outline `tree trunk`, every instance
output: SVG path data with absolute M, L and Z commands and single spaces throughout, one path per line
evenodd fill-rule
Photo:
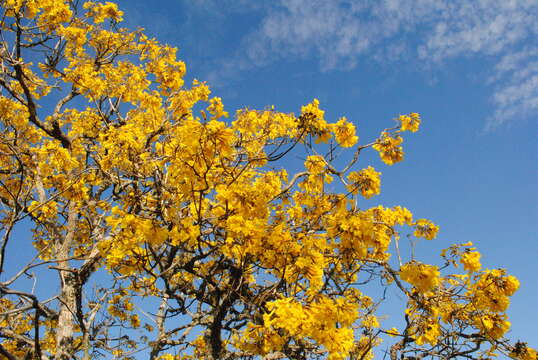
M 56 351 L 55 360 L 69 360 L 73 359 L 73 337 L 75 325 L 74 318 L 78 308 L 77 296 L 80 292 L 80 284 L 77 271 L 71 269 L 68 259 L 71 245 L 73 241 L 76 225 L 77 212 L 73 202 L 70 202 L 66 233 L 64 241 L 58 243 L 56 254 L 58 260 L 59 273 L 61 286 L 60 307 L 57 330 L 56 331 Z
M 63 284 L 61 298 L 62 303 L 60 309 L 58 321 L 58 326 L 56 332 L 56 353 L 55 360 L 69 360 L 73 358 L 73 345 L 74 323 L 74 315 L 76 311 L 77 303 L 76 298 L 78 282 L 75 275 L 71 273 L 67 274 L 63 273 Z

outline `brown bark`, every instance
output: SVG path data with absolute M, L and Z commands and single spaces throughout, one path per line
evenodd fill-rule
M 72 270 L 68 261 L 58 261 L 61 286 L 60 307 L 58 322 L 58 327 L 56 331 L 56 351 L 55 360 L 68 360 L 73 358 L 73 337 L 75 324 L 74 319 L 77 309 L 77 294 L 80 293 L 80 282 L 76 270 Z M 65 240 L 57 245 L 57 258 L 66 260 L 69 256 L 69 250 L 75 233 L 77 212 L 72 201 L 69 205 L 69 212 Z
M 74 323 L 74 314 L 76 307 L 77 282 L 75 274 L 63 274 L 63 279 L 61 299 L 62 304 L 61 304 L 58 321 L 58 326 L 56 332 L 56 342 L 57 346 L 55 360 L 68 360 L 73 358 L 73 345 Z

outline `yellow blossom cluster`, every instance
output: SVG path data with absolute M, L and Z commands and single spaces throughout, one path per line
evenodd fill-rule
M 308 156 L 305 162 L 305 167 L 310 173 L 315 175 L 323 173 L 326 167 L 326 165 L 325 161 L 322 156 L 316 155 L 310 155 L 312 156 Z
M 413 261 L 403 265 L 400 270 L 400 275 L 403 280 L 411 284 L 420 292 L 424 293 L 434 289 L 439 283 L 440 279 L 439 280 L 440 273 L 438 267 L 433 265 L 429 265 L 421 263 Z
M 399 120 L 401 124 L 401 131 L 408 131 L 415 132 L 419 130 L 420 122 L 421 124 L 420 115 L 417 113 L 411 113 L 408 115 L 400 115 Z
M 330 133 L 331 128 L 324 118 L 324 111 L 319 108 L 319 104 L 320 104 L 318 99 L 314 99 L 311 103 L 301 107 L 300 126 L 305 129 L 306 132 L 316 136 L 316 144 L 321 142 L 326 143 L 332 136 L 331 131 Z
M 224 106 L 222 103 L 222 99 L 219 97 L 213 97 L 210 101 L 210 106 L 208 106 L 208 111 L 213 115 L 213 119 L 217 119 L 221 117 L 227 117 L 229 116 L 228 112 L 224 111 Z
M 475 251 L 465 251 L 461 256 L 460 262 L 463 264 L 465 270 L 473 272 L 476 272 L 480 270 L 482 265 L 481 266 L 480 259 L 481 255 L 479 252 Z
M 345 298 L 330 299 L 324 295 L 307 304 L 303 304 L 292 298 L 283 298 L 267 303 L 268 311 L 263 317 L 263 327 L 250 324 L 246 331 L 246 339 L 236 338 L 237 346 L 261 354 L 265 354 L 271 351 L 279 351 L 288 338 L 301 338 L 305 336 L 311 338 L 326 348 L 329 353 L 329 359 L 344 359 L 353 347 L 353 331 L 351 326 L 358 317 L 357 304 Z
M 507 320 L 507 316 L 504 314 L 500 314 L 490 313 L 475 317 L 475 325 L 481 332 L 494 339 L 499 339 L 510 329 L 511 323 Z
M 428 240 L 432 240 L 436 237 L 439 230 L 439 227 L 430 221 L 426 219 L 419 219 L 414 223 L 415 229 L 415 230 L 413 234 L 415 237 L 423 238 Z
M 439 323 L 435 320 L 431 319 L 423 323 L 420 329 L 414 337 L 417 344 L 420 345 L 427 343 L 431 345 L 435 345 L 440 335 L 440 328 Z
M 373 148 L 379 152 L 380 157 L 385 164 L 392 165 L 403 160 L 403 149 L 401 145 L 403 141 L 402 137 L 398 135 L 394 136 L 387 132 L 383 132 L 381 136 L 373 146 Z
M 350 172 L 348 175 L 348 179 L 350 183 L 347 188 L 351 193 L 356 194 L 360 191 L 361 195 L 366 198 L 370 198 L 374 195 L 380 194 L 380 172 L 375 171 L 373 167 L 370 166 L 365 169 L 363 169 L 357 172 Z
M 92 1 L 84 2 L 83 8 L 88 11 L 87 16 L 93 19 L 94 23 L 99 24 L 104 22 L 106 18 L 119 22 L 123 20 L 123 12 L 119 10 L 117 4 L 110 2 L 101 3 L 97 3 Z
M 7 15 L 13 15 L 22 11 L 27 18 L 32 19 L 38 16 L 37 24 L 42 27 L 50 31 L 61 23 L 69 22 L 72 16 L 72 12 L 69 6 L 69 2 L 62 0 L 30 0 L 26 1 L 22 0 L 6 0 L 2 5 L 8 10 Z
M 474 284 L 469 293 L 473 295 L 473 304 L 478 309 L 496 312 L 504 312 L 508 307 L 510 302 L 509 297 L 515 293 L 519 287 L 520 283 L 514 276 L 506 275 L 504 270 L 498 269 L 492 270 L 484 270 L 480 275 L 478 281 Z
M 352 123 L 348 122 L 344 116 L 343 118 L 339 119 L 337 123 L 332 124 L 332 131 L 334 134 L 336 140 L 339 145 L 346 148 L 354 146 L 358 140 L 358 136 L 355 135 L 356 131 L 355 127 Z
M 534 349 L 529 347 L 526 343 L 522 342 L 517 342 L 514 347 L 512 351 L 510 352 L 510 356 L 516 359 L 523 360 L 536 360 L 538 357 L 538 352 Z
M 5 331 L 12 331 L 17 334 L 23 334 L 32 329 L 32 325 L 31 318 L 25 314 L 15 312 L 15 316 L 10 317 L 4 316 L 0 316 L 0 327 Z M 12 354 L 17 356 L 24 357 L 28 349 L 28 345 L 21 343 L 16 339 L 3 339 L 2 344 L 3 347 Z M 0 313 L 11 312 L 17 309 L 16 303 L 4 297 L 0 299 Z

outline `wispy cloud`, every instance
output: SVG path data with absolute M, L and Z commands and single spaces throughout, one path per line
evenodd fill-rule
M 495 68 L 496 71 L 494 79 L 496 86 L 495 92 L 493 96 L 493 101 L 496 107 L 495 111 L 488 120 L 487 127 L 489 129 L 495 128 L 511 120 L 519 118 L 526 118 L 538 115 L 538 46 L 503 56 Z
M 517 0 L 508 1 L 488 0 L 468 1 L 458 1 L 448 2 L 444 9 L 432 18 L 433 31 L 430 35 L 425 37 L 425 43 L 418 48 L 423 57 L 433 55 L 434 59 L 443 59 L 450 57 L 465 55 L 492 55 L 500 53 L 526 39 L 537 31 L 535 24 L 538 17 L 538 5 L 537 1 Z
M 308 2 L 301 0 L 284 1 L 281 6 L 270 10 L 268 14 L 263 20 L 258 30 L 247 37 L 244 42 L 249 59 L 257 63 L 268 61 L 273 57 L 306 57 L 313 53 L 317 55 L 323 69 L 328 70 L 337 66 L 354 67 L 356 63 L 356 56 L 369 47 L 369 37 L 364 35 L 365 29 L 359 15 L 362 9 L 355 6 L 334 1 L 321 1 L 315 0 Z
M 493 128 L 517 117 L 537 114 L 538 93 L 536 56 L 538 29 L 538 0 L 387 0 L 358 2 L 349 0 L 283 0 L 264 9 L 265 13 L 258 27 L 244 37 L 237 57 L 227 61 L 229 69 L 245 69 L 249 67 L 263 66 L 277 60 L 293 58 L 317 58 L 322 71 L 354 69 L 363 61 L 374 59 L 386 62 L 412 58 L 432 66 L 442 66 L 443 62 L 462 57 L 481 59 L 487 59 L 489 63 L 498 64 L 489 69 L 495 109 L 486 127 Z

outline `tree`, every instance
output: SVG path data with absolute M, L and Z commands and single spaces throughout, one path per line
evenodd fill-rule
M 439 228 L 427 219 L 415 219 L 406 207 L 359 207 L 363 200 L 380 193 L 380 173 L 371 167 L 356 169 L 361 152 L 374 149 L 388 166 L 403 160 L 402 134 L 419 130 L 419 114 L 401 115 L 372 142 L 359 146 L 354 124 L 343 118 L 334 123 L 327 122 L 317 100 L 302 107 L 299 116 L 269 108 L 262 110 L 240 109 L 230 121 L 219 97 L 211 97 L 207 84 L 197 81 L 184 85 L 185 64 L 176 59 L 176 50 L 144 35 L 142 30 L 133 31 L 120 27 L 123 14 L 115 4 L 61 0 L 2 0 L 0 102 L 0 188 L 2 236 L 0 246 L 0 355 L 6 359 L 93 359 L 98 357 L 168 359 L 313 359 L 368 359 L 384 350 L 391 359 L 440 358 L 487 358 L 499 353 L 526 360 L 536 359 L 536 351 L 521 342 L 512 343 L 503 337 L 510 326 L 505 311 L 520 282 L 502 270 L 481 269 L 480 254 L 470 243 L 453 245 L 442 253 L 442 267 L 411 260 L 405 263 L 399 249 L 400 234 L 433 240 Z M 365 284 L 379 282 L 380 291 L 397 288 L 408 301 L 399 330 L 380 325 L 379 304 L 386 299 L 365 294 Z M 13 234 L 32 227 L 34 260 L 15 269 L 5 265 L 30 240 Z M 293 153 L 305 157 L 304 170 L 288 174 L 280 160 Z M 49 297 L 24 286 L 23 279 L 37 271 L 39 284 L 59 291 Z M 348 148 L 349 159 L 337 152 Z

